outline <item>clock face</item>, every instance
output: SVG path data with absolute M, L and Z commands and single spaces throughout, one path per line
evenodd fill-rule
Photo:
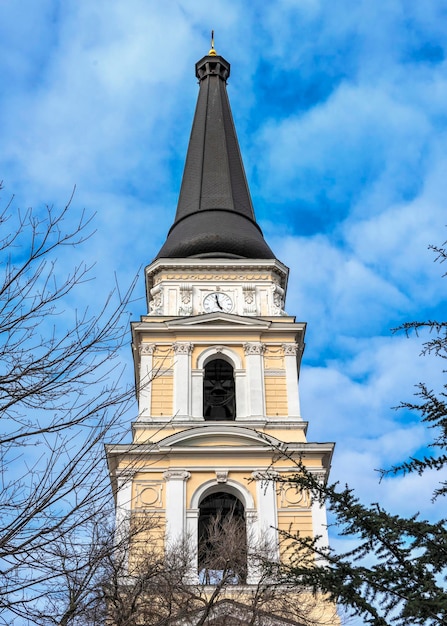
M 222 311 L 227 313 L 231 311 L 233 307 L 233 303 L 231 297 L 227 294 L 220 292 L 214 292 L 209 294 L 204 298 L 203 303 L 203 308 L 206 313 Z

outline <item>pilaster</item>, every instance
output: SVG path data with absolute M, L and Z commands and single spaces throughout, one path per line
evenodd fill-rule
M 120 555 L 120 561 L 124 574 L 127 570 L 128 566 L 130 527 L 132 503 L 132 473 L 126 472 L 117 477 L 116 507 L 115 528 L 115 544 Z
M 188 418 L 191 414 L 191 355 L 194 344 L 187 342 L 178 342 L 173 344 L 173 349 L 175 354 L 174 367 L 174 393 L 173 412 L 174 418 Z
M 166 541 L 167 545 L 174 546 L 180 542 L 185 541 L 186 535 L 186 482 L 191 476 L 190 472 L 183 470 L 173 470 L 171 469 L 164 472 L 163 477 L 166 482 Z
M 328 548 L 329 546 L 327 515 L 325 503 L 320 500 L 317 496 L 317 494 L 311 494 L 312 500 L 312 514 L 313 536 L 318 537 L 317 544 L 319 548 Z M 314 473 L 314 477 L 321 484 L 325 482 L 326 474 L 323 472 Z
M 248 417 L 259 417 L 265 415 L 265 398 L 263 369 L 263 356 L 265 349 L 264 343 L 259 342 L 244 343 L 244 349 L 246 361 L 247 381 L 248 409 Z
M 252 473 L 252 477 L 256 482 L 256 493 L 257 501 L 259 537 L 261 544 L 265 545 L 269 553 L 269 557 L 273 560 L 279 559 L 278 526 L 276 485 L 275 478 L 279 475 L 275 472 L 256 471 Z
M 289 417 L 300 417 L 301 413 L 300 408 L 298 378 L 297 356 L 299 349 L 298 343 L 287 343 L 283 345 L 284 355 L 284 359 L 286 374 L 287 398 L 288 402 L 288 413 Z
M 142 343 L 139 348 L 140 352 L 139 387 L 138 400 L 139 404 L 138 408 L 139 416 L 146 416 L 150 414 L 151 408 L 151 398 L 153 370 L 153 356 L 156 346 L 152 343 Z

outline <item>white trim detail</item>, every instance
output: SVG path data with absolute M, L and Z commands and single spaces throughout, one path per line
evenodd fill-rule
M 244 506 L 245 510 L 255 508 L 253 497 L 244 485 L 232 479 L 228 478 L 224 488 L 221 483 L 218 483 L 216 478 L 206 482 L 199 486 L 191 497 L 190 508 L 193 509 L 199 509 L 200 502 L 204 497 L 217 492 L 227 492 L 239 498 Z
M 219 354 L 218 358 L 224 357 L 224 360 L 228 360 L 230 362 L 234 369 L 242 369 L 242 363 L 240 358 L 238 354 L 224 346 L 213 346 L 204 350 L 200 354 L 197 359 L 197 369 L 203 369 L 208 361 L 209 360 Z

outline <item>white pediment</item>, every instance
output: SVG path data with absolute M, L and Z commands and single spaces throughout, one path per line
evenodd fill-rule
M 277 449 L 281 442 L 275 438 L 258 432 L 253 429 L 235 426 L 221 425 L 218 423 L 211 423 L 205 426 L 188 429 L 162 439 L 157 445 L 161 448 L 170 447 L 168 448 L 191 447 L 197 448 L 218 447 L 229 447 L 233 448 L 237 447 L 246 448 L 248 447 L 263 448 L 269 451 L 273 449 Z
M 194 316 L 177 318 L 167 321 L 166 324 L 167 328 L 178 327 L 209 326 L 255 327 L 261 329 L 266 329 L 271 326 L 271 322 L 254 317 L 241 316 L 228 313 L 216 312 L 218 313 L 211 313 Z

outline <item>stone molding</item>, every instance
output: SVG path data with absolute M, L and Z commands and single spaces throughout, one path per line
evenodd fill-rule
M 176 281 L 192 281 L 197 282 L 220 281 L 273 281 L 278 280 L 271 272 L 255 272 L 251 273 L 245 272 L 240 272 L 236 273 L 222 270 L 222 272 L 211 271 L 186 272 L 179 271 L 166 273 L 155 277 L 154 283 L 157 287 L 163 280 Z

